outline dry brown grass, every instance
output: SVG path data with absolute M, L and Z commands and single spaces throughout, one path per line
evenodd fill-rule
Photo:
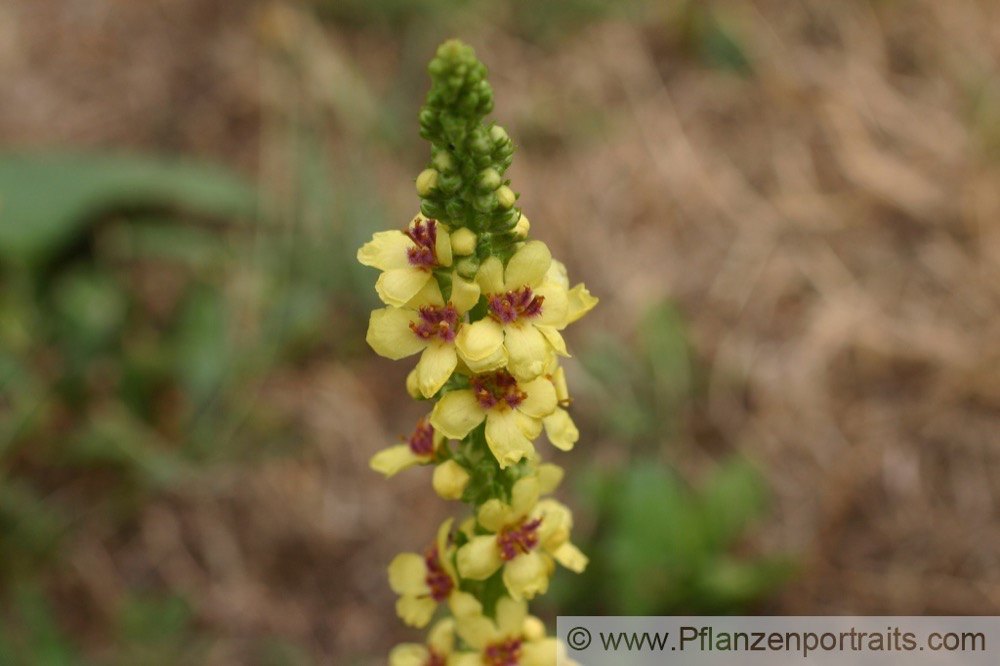
M 498 98 L 497 116 L 520 145 L 511 177 L 535 229 L 603 301 L 581 329 L 606 329 L 625 338 L 648 306 L 668 297 L 684 312 L 709 384 L 702 411 L 717 442 L 760 463 L 773 487 L 774 507 L 756 547 L 802 554 L 804 573 L 767 607 L 776 613 L 1000 613 L 1000 197 L 1000 5 L 987 2 L 771 2 L 719 5 L 741 38 L 755 68 L 749 77 L 708 69 L 675 36 L 668 16 L 596 23 L 544 49 L 477 21 L 465 36 L 490 66 Z M 217 663 L 243 663 L 248 638 L 263 631 L 293 637 L 328 659 L 381 651 L 399 635 L 382 569 L 393 553 L 430 534 L 446 507 L 430 497 L 420 471 L 385 484 L 367 470 L 366 459 L 420 415 L 398 388 L 404 370 L 373 358 L 363 361 L 321 360 L 305 370 L 276 370 L 264 397 L 298 416 L 308 437 L 303 455 L 200 479 L 149 507 L 132 536 L 92 532 L 73 546 L 67 584 L 80 604 L 110 614 L 122 589 L 140 580 L 162 580 L 193 599 L 200 617 L 225 636 L 212 655 Z M 268 126 L 282 114 L 282 71 L 259 43 L 262 16 L 240 4 L 189 1 L 157 5 L 108 1 L 92 24 L 58 2 L 21 3 L 0 15 L 0 67 L 8 92 L 0 113 L 0 135 L 5 143 L 170 147 L 223 158 L 250 172 L 277 168 L 267 155 Z M 332 149 L 350 153 L 364 143 L 366 122 L 343 120 L 378 103 L 386 82 L 410 66 L 384 29 L 331 30 L 296 11 L 283 15 L 307 46 L 305 105 L 336 127 Z M 385 147 L 367 147 L 372 170 L 396 219 L 408 219 L 414 200 L 410 184 L 422 158 L 402 162 Z M 710 459 L 694 441 L 662 443 L 681 452 L 681 466 L 698 472 Z M 364 91 L 320 85 L 358 75 L 368 83 Z M 581 449 L 611 449 L 584 433 Z M 579 395 L 583 409 L 599 394 Z

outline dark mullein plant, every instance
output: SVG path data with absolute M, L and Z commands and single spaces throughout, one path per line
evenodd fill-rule
M 448 518 L 424 552 L 400 553 L 389 565 L 389 584 L 398 595 L 397 612 L 405 624 L 425 628 L 440 607 L 444 616 L 433 625 L 424 644 L 401 644 L 390 652 L 390 666 L 554 666 L 560 647 L 538 619 L 528 614 L 527 601 L 546 591 L 556 563 L 582 573 L 588 559 L 570 540 L 572 517 L 569 508 L 549 497 L 564 476 L 562 468 L 542 461 L 533 443 L 544 431 L 551 444 L 564 452 L 572 449 L 580 435 L 568 412 L 570 400 L 559 357 L 568 355 L 561 331 L 598 304 L 582 283 L 571 287 L 564 264 L 554 259 L 544 242 L 529 239 L 529 225 L 504 174 L 512 163 L 513 143 L 502 126 L 484 121 L 493 108 L 493 93 L 483 65 L 470 47 L 455 39 L 442 44 L 428 67 L 433 84 L 419 116 L 421 136 L 431 143 L 430 164 L 415 180 L 421 210 L 404 229 L 379 232 L 357 252 L 360 263 L 382 270 L 375 288 L 385 307 L 372 312 L 366 341 L 378 354 L 394 360 L 421 354 L 407 381 L 407 391 L 416 399 L 434 402 L 427 416 L 419 421 L 408 440 L 377 453 L 370 466 L 388 477 L 414 465 L 434 465 L 433 488 L 444 499 L 464 501 L 472 513 L 459 522 Z

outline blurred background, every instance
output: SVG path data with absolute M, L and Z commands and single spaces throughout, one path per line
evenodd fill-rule
M 441 520 L 457 507 L 434 497 L 425 468 L 386 481 L 367 468 L 369 456 L 409 432 L 428 406 L 410 401 L 402 385 L 411 363 L 381 360 L 363 343 L 376 273 L 355 263 L 355 251 L 374 231 L 403 226 L 417 209 L 413 180 L 429 159 L 415 120 L 429 83 L 424 69 L 440 40 L 456 35 L 473 45 L 492 73 L 497 119 L 516 141 L 513 184 L 533 229 L 602 302 L 570 331 L 567 369 L 582 441 L 567 455 L 539 442 L 543 455 L 571 468 L 561 496 L 576 512 L 575 540 L 592 558 L 582 578 L 561 570 L 539 614 L 994 614 L 1000 607 L 1000 5 L 985 0 L 676 2 L 572 0 L 319 0 L 310 4 L 242 1 L 15 0 L 0 6 L 0 459 L 0 664 L 249 664 L 254 665 L 381 664 L 392 644 L 420 636 L 397 621 L 384 570 L 395 552 L 423 549 Z

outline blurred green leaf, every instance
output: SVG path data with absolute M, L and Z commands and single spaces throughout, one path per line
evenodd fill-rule
M 189 161 L 171 160 L 140 156 L 115 156 L 98 154 L 54 153 L 0 154 L 0 261 L 33 266 L 50 259 L 83 233 L 85 226 L 102 216 L 124 211 L 177 210 L 226 219 L 250 218 L 256 214 L 257 195 L 253 187 L 234 174 L 219 167 Z
M 226 376 L 229 365 L 229 356 L 227 348 L 227 308 L 222 293 L 205 286 L 196 286 L 189 294 L 183 306 L 177 328 L 176 367 L 181 384 L 195 404 L 202 405 L 220 388 Z
M 0 663 L 5 665 L 58 666 L 71 666 L 83 663 L 76 655 L 76 650 L 59 627 L 43 592 L 32 582 L 17 585 L 12 596 L 12 608 L 2 614 L 4 619 L 0 624 Z
M 752 520 L 762 515 L 766 507 L 767 490 L 763 480 L 755 468 L 748 462 L 738 459 L 731 459 L 723 462 L 705 482 L 703 486 L 701 501 L 701 512 L 706 533 L 714 545 L 723 547 L 749 527 Z

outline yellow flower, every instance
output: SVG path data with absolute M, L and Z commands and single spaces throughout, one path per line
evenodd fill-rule
M 565 451 L 571 450 L 579 438 L 579 431 L 565 408 L 571 403 L 563 367 L 553 364 L 554 368 L 547 373 L 546 377 L 551 381 L 556 392 L 558 406 L 552 413 L 542 419 L 546 435 L 550 442 L 559 449 Z
M 599 303 L 599 299 L 591 295 L 583 283 L 579 283 L 571 288 L 566 267 L 562 262 L 553 259 L 545 279 L 561 286 L 567 290 L 568 305 L 565 323 L 560 329 L 578 320 L 592 309 Z
M 476 651 L 453 653 L 449 666 L 556 666 L 558 645 L 555 638 L 546 637 L 544 625 L 538 618 L 528 615 L 526 602 L 503 597 L 497 602 L 495 620 L 481 614 L 469 615 L 457 619 L 456 625 L 457 633 L 466 644 Z
M 485 419 L 486 423 L 485 434 L 487 443 L 502 469 L 534 454 L 533 441 L 542 431 L 542 418 L 552 413 L 556 407 L 556 392 L 552 383 L 543 376 L 527 382 L 518 382 L 505 370 L 471 376 L 471 388 L 449 391 L 436 404 L 431 415 L 431 422 L 437 430 L 454 439 L 462 439 Z
M 414 431 L 409 438 L 403 438 L 405 443 L 389 447 L 377 453 L 370 461 L 370 467 L 374 470 L 383 474 L 388 478 L 407 468 L 420 464 L 428 464 L 434 461 L 437 450 L 444 440 L 444 436 L 439 433 L 428 423 L 424 419 L 420 419 Z
M 458 579 L 452 561 L 455 547 L 449 544 L 449 536 L 453 519 L 448 519 L 439 528 L 435 544 L 422 555 L 410 552 L 397 555 L 390 564 L 388 571 L 390 587 L 400 596 L 396 605 L 397 614 L 408 625 L 418 627 L 427 626 L 439 602 L 447 602 L 455 616 L 459 617 L 481 610 L 479 602 L 469 594 L 458 590 Z
M 455 621 L 451 618 L 446 618 L 436 623 L 429 632 L 427 644 L 407 643 L 398 645 L 389 653 L 389 666 L 452 666 L 456 663 L 453 658 L 455 626 Z
M 461 330 L 456 342 L 470 368 L 478 373 L 499 366 L 494 364 L 499 353 L 501 365 L 506 364 L 510 373 L 520 380 L 529 380 L 541 375 L 553 353 L 568 355 L 562 338 L 557 329 L 565 327 L 568 308 L 568 294 L 562 285 L 545 279 L 552 263 L 551 253 L 542 241 L 532 241 L 523 244 L 510 259 L 505 268 L 498 257 L 490 257 L 483 261 L 476 276 L 487 303 L 489 315 Z
M 452 265 L 452 255 L 449 235 L 445 226 L 417 214 L 405 231 L 387 231 L 374 233 L 372 240 L 367 243 L 358 251 L 357 258 L 360 263 L 383 271 L 376 283 L 376 290 L 380 297 L 387 305 L 402 306 L 415 296 L 433 276 L 433 269 Z
M 502 577 L 508 592 L 514 600 L 530 599 L 545 592 L 556 561 L 574 572 L 581 573 L 587 565 L 587 557 L 569 541 L 573 518 L 568 508 L 553 499 L 538 500 L 540 493 L 552 491 L 562 478 L 562 470 L 553 465 L 540 465 L 537 475 L 522 478 L 514 484 L 510 505 L 495 498 L 486 501 L 479 509 L 476 521 L 491 534 L 474 536 L 458 550 L 456 562 L 460 577 L 475 580 L 486 580 L 502 567 Z
M 431 397 L 443 386 L 457 366 L 457 356 L 454 341 L 462 325 L 461 319 L 478 301 L 480 292 L 477 284 L 454 275 L 452 282 L 452 299 L 445 303 L 436 280 L 429 280 L 415 296 L 402 307 L 386 307 L 372 312 L 366 339 L 375 352 L 385 357 L 396 360 L 422 352 L 416 368 L 416 385 L 424 397 Z

